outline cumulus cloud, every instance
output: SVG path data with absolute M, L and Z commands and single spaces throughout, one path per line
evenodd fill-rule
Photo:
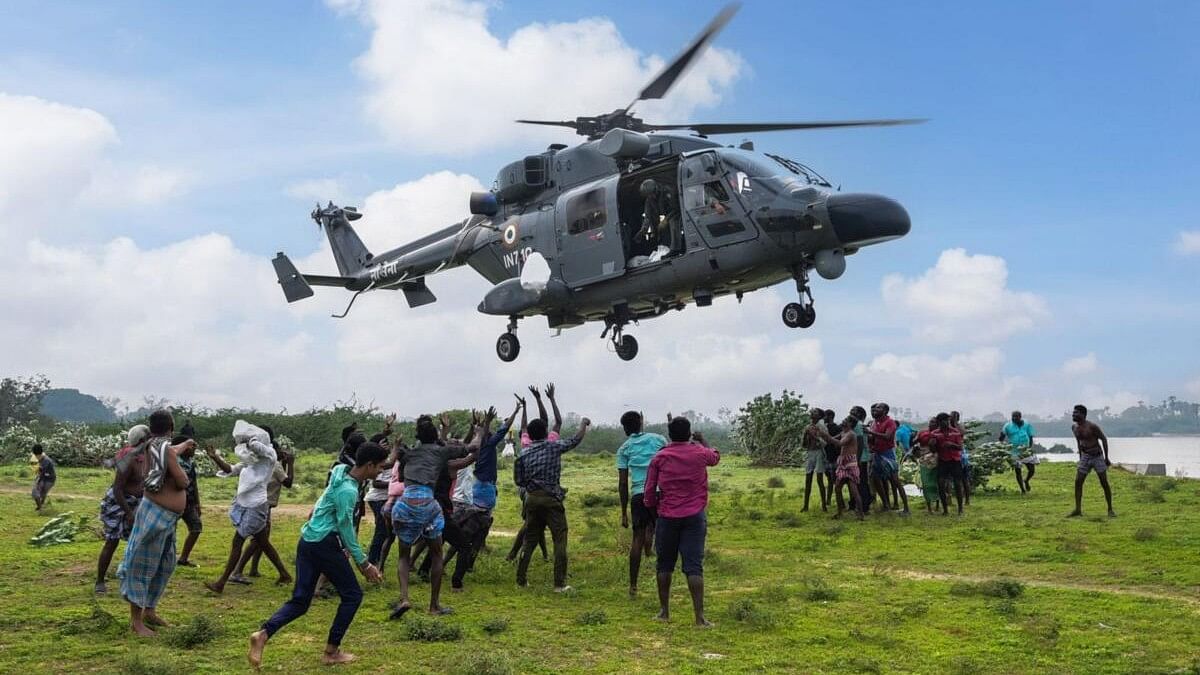
M 520 27 L 505 39 L 494 33 L 489 25 L 490 3 L 461 0 L 366 0 L 359 2 L 336 0 L 328 4 L 341 13 L 354 12 L 373 29 L 370 46 L 356 61 L 358 71 L 367 84 L 366 115 L 394 143 L 419 151 L 459 153 L 551 137 L 570 138 L 570 134 L 513 124 L 515 118 L 572 119 L 577 116 L 607 112 L 626 104 L 666 63 L 659 55 L 645 55 L 628 44 L 611 21 L 600 17 L 560 23 L 535 23 Z M 635 111 L 649 121 L 684 122 L 697 107 L 714 105 L 742 70 L 742 61 L 734 52 L 712 47 L 664 100 L 640 103 Z M 679 34 L 671 37 L 682 42 L 691 35 Z
M 155 205 L 184 194 L 189 188 L 193 178 L 189 173 L 176 169 L 154 165 L 120 166 L 104 163 L 94 172 L 91 180 L 81 193 L 81 200 L 87 204 L 112 207 L 120 207 L 132 205 Z
M 1180 231 L 1174 246 L 1176 253 L 1183 255 L 1196 255 L 1200 254 L 1200 230 L 1195 230 L 1191 231 Z
M 1098 367 L 1098 362 L 1095 353 L 1089 353 L 1086 355 L 1070 359 L 1063 363 L 1061 369 L 1064 374 L 1071 375 L 1082 375 L 1092 373 L 1096 371 Z
M 991 343 L 1031 329 L 1048 315 L 1047 305 L 1041 297 L 1033 293 L 1016 291 L 1009 289 L 1007 264 L 1001 257 L 979 254 L 972 255 L 960 248 L 944 250 L 935 265 L 920 276 L 911 279 L 898 274 L 889 275 L 882 281 L 882 295 L 887 305 L 907 318 L 919 338 L 936 344 L 965 341 Z

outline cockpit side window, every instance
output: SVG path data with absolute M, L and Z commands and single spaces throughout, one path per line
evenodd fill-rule
M 605 188 L 597 188 L 572 197 L 567 203 L 567 213 L 568 233 L 572 235 L 603 227 L 607 221 L 605 202 Z

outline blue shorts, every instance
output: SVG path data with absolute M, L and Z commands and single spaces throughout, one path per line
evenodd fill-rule
M 472 496 L 472 505 L 478 508 L 489 510 L 494 509 L 497 501 L 497 488 L 494 482 L 477 481 L 474 486 Z
M 425 486 L 406 487 L 402 496 L 397 499 L 392 511 L 393 528 L 397 537 L 404 546 L 411 546 L 421 537 L 431 541 L 441 538 L 445 524 L 444 514 L 440 505 L 433 497 L 432 489 Z
M 657 573 L 666 574 L 673 572 L 678 559 L 682 558 L 682 572 L 688 576 L 702 576 L 707 526 L 707 520 L 705 510 L 696 514 L 682 518 L 658 517 L 656 523 L 656 532 L 655 545 L 657 556 Z

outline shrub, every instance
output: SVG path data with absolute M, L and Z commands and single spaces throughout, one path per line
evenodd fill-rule
M 497 635 L 508 630 L 509 626 L 509 622 L 505 619 L 499 618 L 493 618 L 486 621 L 482 626 L 483 631 L 489 635 Z
M 785 482 L 783 478 L 779 476 L 771 476 L 767 481 L 767 488 L 785 488 Z
M 139 654 L 133 654 L 125 660 L 122 672 L 128 675 L 172 675 L 175 671 L 172 665 L 158 658 L 152 660 L 144 658 Z
M 1157 535 L 1157 531 L 1155 528 L 1147 527 L 1137 529 L 1133 535 L 1134 540 L 1141 542 L 1153 540 Z
M 730 607 L 730 614 L 735 620 L 755 626 L 764 627 L 774 625 L 776 621 L 774 615 L 758 606 L 754 601 L 748 598 L 742 598 L 734 602 Z
M 828 585 L 826 581 L 819 577 L 811 576 L 804 579 L 805 590 L 803 594 L 804 599 L 811 602 L 828 602 L 837 600 L 839 596 L 836 590 Z
M 777 400 L 771 393 L 756 397 L 741 408 L 734 420 L 734 436 L 740 448 L 750 456 L 754 464 L 762 466 L 799 466 L 805 453 L 802 447 L 803 431 L 811 421 L 807 404 L 802 402 L 802 395 L 785 389 Z
M 576 623 L 580 625 L 601 625 L 607 623 L 608 619 L 606 613 L 602 610 L 589 610 L 576 617 Z
M 407 636 L 409 640 L 429 642 L 456 641 L 462 638 L 462 632 L 459 626 L 440 622 L 431 618 L 417 617 L 407 624 Z
M 776 514 L 775 518 L 780 527 L 794 528 L 802 526 L 802 520 L 799 515 L 793 512 L 788 511 L 786 512 L 780 512 Z
M 60 632 L 64 635 L 87 635 L 96 636 L 112 628 L 117 625 L 116 619 L 98 605 L 93 605 L 92 610 L 89 616 L 71 620 L 62 625 Z
M 977 595 L 1000 598 L 1013 599 L 1021 596 L 1024 591 L 1024 584 L 1016 580 L 1004 579 L 998 579 L 979 582 L 959 581 L 950 586 L 950 594 L 962 596 Z
M 217 622 L 205 615 L 197 615 L 186 623 L 167 632 L 165 639 L 168 645 L 178 648 L 189 649 L 212 641 L 221 636 L 222 626 Z

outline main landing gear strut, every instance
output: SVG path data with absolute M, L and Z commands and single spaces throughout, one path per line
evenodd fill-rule
M 782 311 L 782 320 L 789 328 L 809 328 L 815 323 L 816 315 L 813 298 L 811 293 L 807 268 L 804 264 L 800 264 L 794 271 L 795 278 L 800 301 L 787 304 Z
M 496 344 L 496 351 L 499 358 L 505 362 L 512 362 L 517 358 L 520 352 L 520 342 L 515 333 L 517 326 L 517 316 L 510 316 L 510 320 L 506 332 L 499 337 Z
M 600 338 L 610 337 L 617 355 L 624 361 L 632 361 L 638 353 L 638 342 L 633 336 L 624 334 L 623 329 L 626 322 L 610 317 L 605 319 L 605 328 Z

